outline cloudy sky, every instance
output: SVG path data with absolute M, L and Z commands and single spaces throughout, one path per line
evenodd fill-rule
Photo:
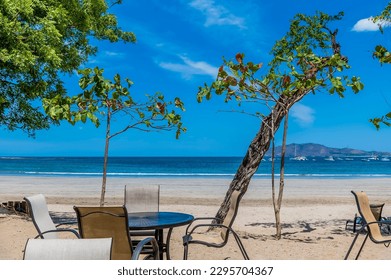
M 382 35 L 369 18 L 380 13 L 389 1 L 311 1 L 215 0 L 173 0 L 169 1 L 149 0 L 141 1 L 129 0 L 111 10 L 118 16 L 119 25 L 126 30 L 133 31 L 137 37 L 136 44 L 98 42 L 99 52 L 86 66 L 104 68 L 106 77 L 111 77 L 116 73 L 128 77 L 135 83 L 131 90 L 135 98 L 150 93 L 161 92 L 169 99 L 178 96 L 185 102 L 186 110 L 182 117 L 188 131 L 176 141 L 174 132 L 151 133 L 130 131 L 113 139 L 110 154 L 114 156 L 242 156 L 259 128 L 259 120 L 247 115 L 226 112 L 237 109 L 234 103 L 226 104 L 219 97 L 199 104 L 196 100 L 198 87 L 213 81 L 223 58 L 232 59 L 236 53 L 245 53 L 247 61 L 262 62 L 266 65 L 270 60 L 269 54 L 274 42 L 282 37 L 288 29 L 290 20 L 296 13 L 314 14 L 316 10 L 332 14 L 344 11 L 346 16 L 334 26 L 339 29 L 339 38 L 343 53 L 349 57 L 352 75 L 360 76 L 366 88 L 357 95 L 347 91 L 345 98 L 324 93 L 308 96 L 294 106 L 290 115 L 288 143 L 317 143 L 335 147 L 348 147 L 368 150 L 391 151 L 391 128 L 383 128 L 378 132 L 367 120 L 391 110 L 390 78 L 391 66 L 381 66 L 372 57 L 372 52 L 377 43 L 391 47 L 391 28 L 387 28 L 388 23 L 384 23 L 385 31 Z M 3 131 L 0 141 L 0 156 L 24 155 L 83 156 L 102 156 L 105 136 L 103 128 L 96 129 L 93 125 L 80 123 L 74 126 L 65 123 L 46 131 L 38 132 L 36 138 L 32 139 L 21 133 Z M 76 77 L 66 77 L 69 93 L 79 93 Z M 115 122 L 114 127 L 120 127 L 124 123 L 120 119 Z

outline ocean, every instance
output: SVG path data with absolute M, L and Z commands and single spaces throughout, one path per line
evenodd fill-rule
M 108 165 L 108 176 L 121 177 L 160 177 L 183 178 L 187 177 L 206 178 L 232 178 L 242 161 L 242 157 L 110 157 Z M 285 170 L 285 177 L 290 178 L 384 178 L 391 177 L 391 161 L 387 158 L 325 158 L 316 157 L 303 160 L 286 159 Z M 103 158 L 99 157 L 0 157 L 0 176 L 52 176 L 56 177 L 69 176 L 78 177 L 82 176 L 91 177 L 102 176 Z M 267 157 L 261 164 L 254 178 L 271 178 L 271 163 Z

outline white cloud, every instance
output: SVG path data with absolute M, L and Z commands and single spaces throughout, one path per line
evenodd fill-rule
M 214 80 L 216 77 L 218 72 L 218 68 L 211 65 L 203 61 L 200 61 L 196 62 L 191 60 L 186 57 L 182 56 L 180 56 L 180 57 L 183 62 L 183 63 L 160 62 L 158 65 L 164 69 L 180 73 L 185 79 L 189 79 L 194 75 L 208 75 L 212 77 Z
M 290 111 L 291 117 L 302 126 L 307 126 L 311 125 L 314 121 L 315 117 L 314 118 L 314 113 L 315 113 L 313 109 L 307 106 L 306 106 L 299 103 L 293 106 Z
M 220 5 L 216 5 L 213 0 L 195 0 L 190 3 L 190 6 L 202 12 L 206 16 L 206 20 L 204 24 L 206 27 L 214 25 L 232 25 L 236 26 L 240 28 L 245 28 L 244 18 L 238 17 L 232 14 L 229 10 L 224 7 Z
M 122 57 L 126 54 L 118 52 L 117 52 L 105 51 L 105 55 L 109 57 Z
M 373 18 L 366 18 L 360 20 L 353 26 L 352 31 L 360 32 L 369 31 L 378 31 L 379 29 L 379 24 L 384 28 L 391 26 L 391 23 L 387 21 L 381 21 L 373 22 Z

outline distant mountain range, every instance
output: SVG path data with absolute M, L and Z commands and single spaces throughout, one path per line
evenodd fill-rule
M 367 151 L 349 148 L 333 148 L 329 147 L 319 144 L 309 143 L 301 144 L 297 144 L 293 143 L 286 146 L 286 157 L 293 157 L 297 156 L 310 157 L 326 157 L 330 156 L 337 157 L 367 157 L 376 156 L 385 157 L 391 156 L 391 152 L 371 151 Z M 281 145 L 276 148 L 276 156 L 281 156 Z M 271 155 L 271 150 L 269 150 L 266 155 L 269 156 Z

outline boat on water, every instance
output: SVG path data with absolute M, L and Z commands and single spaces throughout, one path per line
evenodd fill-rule
M 376 161 L 374 160 L 379 160 L 379 157 L 377 155 L 373 155 L 367 159 L 370 161 L 372 160 Z
M 308 160 L 307 157 L 303 156 L 298 156 L 296 153 L 296 147 L 295 145 L 294 153 L 294 157 L 289 159 L 291 160 L 300 161 L 304 161 Z
M 300 161 L 304 161 L 308 160 L 307 157 L 303 156 L 296 156 L 294 157 L 289 159 L 291 160 Z
M 390 161 L 390 158 L 386 157 L 383 157 L 379 160 L 384 161 Z
M 335 160 L 333 156 L 329 156 L 324 159 L 327 161 L 335 161 Z

